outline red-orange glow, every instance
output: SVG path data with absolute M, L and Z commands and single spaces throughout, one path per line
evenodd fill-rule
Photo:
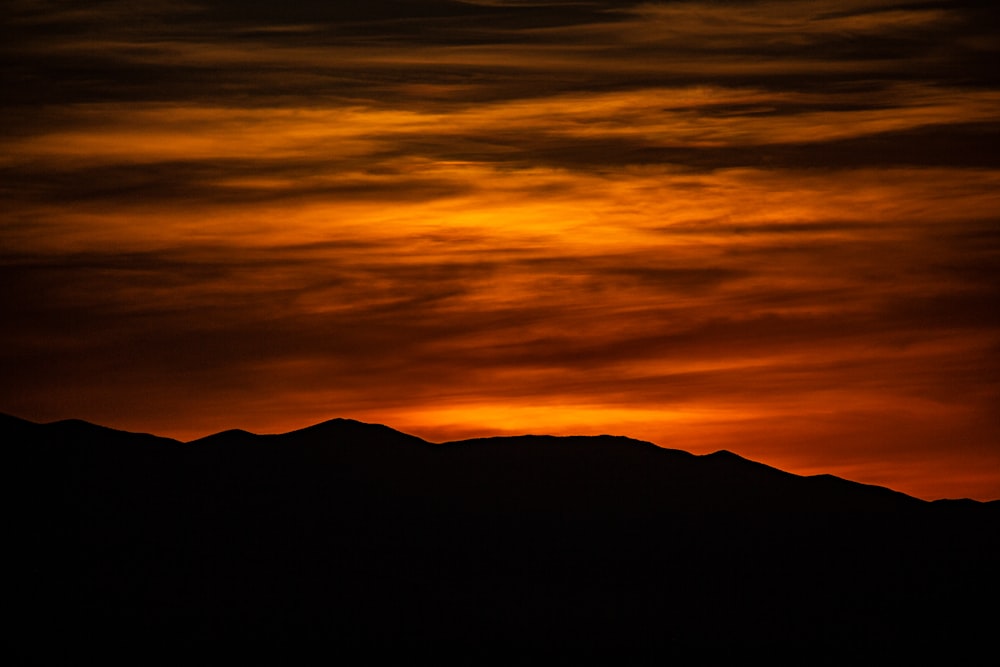
M 333 7 L 272 24 L 222 11 L 231 35 L 190 8 L 152 5 L 140 26 L 116 2 L 99 11 L 37 13 L 25 2 L 10 20 L 30 36 L 11 48 L 36 67 L 35 102 L 0 107 L 12 130 L 0 138 L 0 167 L 5 175 L 0 300 L 8 319 L 0 334 L 0 410 L 39 420 L 73 417 L 188 439 L 226 428 L 281 432 L 335 416 L 381 422 L 434 440 L 515 432 L 624 434 L 699 453 L 724 448 L 800 473 L 830 472 L 924 496 L 1000 497 L 1000 322 L 995 315 L 999 281 L 1000 164 L 996 161 L 1000 96 L 984 65 L 995 48 L 971 11 L 880 0 L 826 0 L 796 3 L 484 3 L 476 10 L 498 19 L 465 32 L 464 21 L 372 14 L 349 20 Z M 82 59 L 100 86 L 66 74 Z

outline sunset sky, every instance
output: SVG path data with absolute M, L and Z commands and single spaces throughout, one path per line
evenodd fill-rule
M 367 0 L 360 2 L 244 0 L 6 0 L 0 26 L 0 175 L 0 411 L 36 421 L 76 418 L 188 440 L 227 428 L 279 433 L 338 416 L 383 423 L 433 441 L 512 433 L 621 434 L 700 454 L 724 448 L 798 474 L 830 473 L 924 497 L 1000 498 L 1000 67 L 1000 10 L 985 1 L 824 0 L 655 2 L 531 0 Z

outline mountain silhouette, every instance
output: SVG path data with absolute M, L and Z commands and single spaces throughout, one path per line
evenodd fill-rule
M 16 527 L 26 628 L 57 636 L 78 650 L 115 650 L 218 651 L 229 656 L 288 655 L 307 646 L 326 651 L 403 649 L 486 659 L 510 652 L 629 650 L 663 656 L 694 650 L 720 655 L 810 647 L 813 662 L 912 649 L 978 650 L 993 636 L 1000 556 L 1000 503 L 925 500 L 827 475 L 801 477 L 723 451 L 701 456 L 622 437 L 501 436 L 437 444 L 378 425 L 339 418 L 278 436 L 229 430 L 190 442 L 119 431 L 75 420 L 39 424 L 0 414 L 0 429 L 21 507 Z M 34 650 L 58 652 L 60 643 L 42 642 Z

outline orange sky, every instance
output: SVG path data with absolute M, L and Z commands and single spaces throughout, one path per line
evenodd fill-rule
M 12 95 L 0 103 L 0 211 L 0 411 L 40 421 L 72 417 L 189 440 L 228 427 L 275 433 L 339 416 L 383 423 L 434 440 L 505 433 L 623 434 L 698 453 L 724 448 L 800 474 L 827 472 L 925 497 L 1000 498 L 1000 83 L 996 77 L 998 12 L 976 2 L 834 0 L 742 3 L 387 0 L 351 3 L 210 0 L 76 3 L 15 0 L 0 32 L 0 70 Z

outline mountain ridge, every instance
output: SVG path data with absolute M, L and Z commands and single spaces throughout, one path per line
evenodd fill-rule
M 309 648 L 327 655 L 347 647 L 370 652 L 381 647 L 496 659 L 498 654 L 635 649 L 673 655 L 678 651 L 771 652 L 782 646 L 856 658 L 921 640 L 981 650 L 992 645 L 995 618 L 984 612 L 1000 593 L 1000 503 L 931 502 L 829 476 L 800 477 L 723 451 L 699 456 L 617 436 L 512 436 L 435 444 L 381 425 L 337 419 L 278 435 L 228 430 L 186 443 L 71 421 L 41 424 L 0 416 L 17 505 L 13 549 L 19 557 L 20 616 L 61 642 L 34 642 L 33 651 L 149 652 L 149 647 L 175 647 L 181 658 L 192 648 L 258 659 L 264 646 L 276 660 Z
M 510 445 L 588 443 L 593 446 L 611 444 L 622 447 L 642 448 L 676 457 L 689 457 L 723 465 L 729 463 L 748 466 L 801 480 L 814 480 L 819 483 L 849 484 L 859 489 L 880 489 L 879 493 L 889 493 L 923 503 L 968 502 L 980 505 L 1000 504 L 1000 500 L 983 501 L 967 498 L 946 498 L 924 500 L 884 486 L 859 482 L 827 473 L 800 475 L 745 457 L 726 449 L 704 454 L 696 454 L 680 449 L 663 447 L 654 443 L 620 435 L 559 435 L 531 434 L 477 437 L 435 443 L 382 424 L 365 422 L 349 418 L 337 417 L 304 427 L 281 433 L 257 433 L 237 428 L 225 430 L 185 442 L 148 433 L 135 432 L 109 427 L 79 419 L 64 419 L 40 423 L 0 412 L 0 428 L 14 428 L 19 431 L 36 427 L 67 431 L 66 436 L 94 438 L 102 435 L 120 441 L 136 438 L 163 444 L 210 445 L 289 440 L 324 436 L 338 440 L 362 438 L 369 442 L 390 440 L 443 449 L 481 445 L 503 446 Z

